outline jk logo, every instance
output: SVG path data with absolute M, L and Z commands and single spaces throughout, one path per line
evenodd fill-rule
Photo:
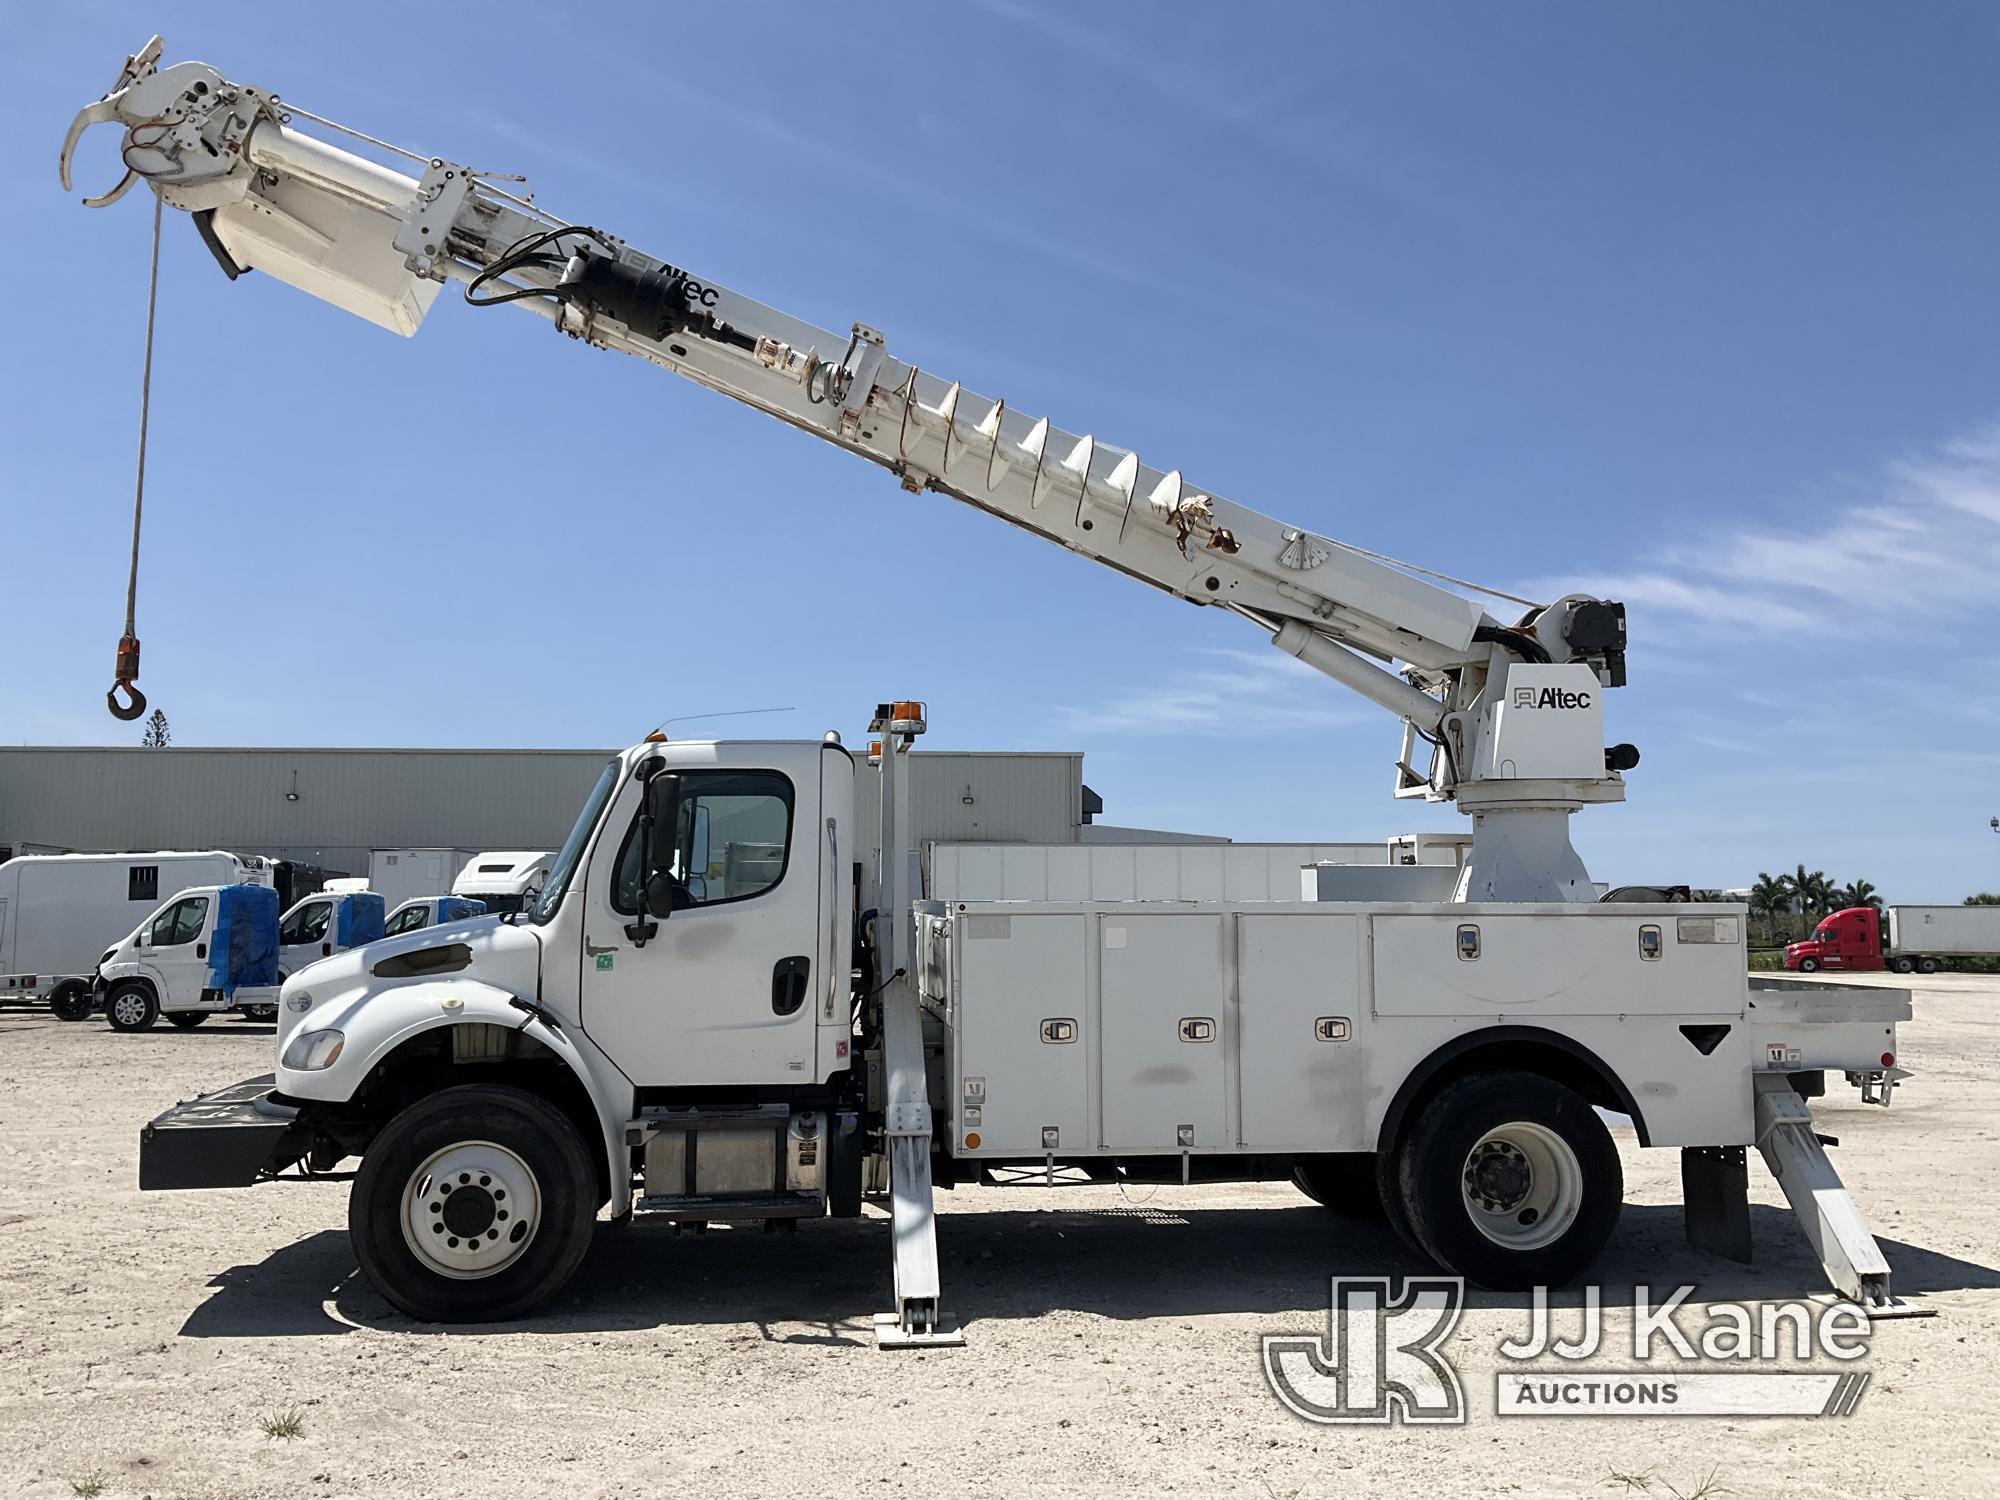
M 1261 1341 L 1264 1375 L 1280 1401 L 1298 1416 L 1318 1424 L 1464 1424 L 1466 1413 L 1460 1378 L 1440 1348 L 1453 1332 L 1463 1307 L 1463 1278 L 1414 1277 L 1403 1279 L 1400 1295 L 1392 1297 L 1388 1278 L 1335 1278 L 1331 1284 L 1331 1304 L 1327 1334 L 1265 1335 Z

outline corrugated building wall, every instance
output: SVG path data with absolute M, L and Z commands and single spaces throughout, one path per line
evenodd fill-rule
M 62 747 L 0 747 L 0 846 L 105 851 L 214 848 L 305 861 L 358 876 L 369 874 L 371 850 L 433 848 L 522 849 L 559 848 L 610 750 L 507 750 Z M 913 844 L 942 839 L 1075 844 L 1082 818 L 1081 752 L 918 752 L 911 757 Z M 876 779 L 858 776 L 859 829 L 877 826 Z
M 559 846 L 610 750 L 506 750 L 57 747 L 0 747 L 0 845 L 38 845 L 97 851 L 217 848 L 305 861 L 357 875 L 369 873 L 369 851 L 379 848 L 553 848 Z

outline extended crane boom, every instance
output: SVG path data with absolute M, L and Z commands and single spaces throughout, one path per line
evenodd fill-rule
M 1567 838 L 1567 816 L 1586 803 L 1620 800 L 1635 750 L 1604 747 L 1601 689 L 1624 683 L 1624 606 L 1579 595 L 1532 607 L 1511 625 L 1391 561 L 1259 514 L 1089 435 L 1067 432 L 889 355 L 883 334 L 858 322 L 845 335 L 812 325 L 634 248 L 604 230 L 562 221 L 458 162 L 406 153 L 422 170 L 413 178 L 292 127 L 299 117 L 357 135 L 195 61 L 159 68 L 159 37 L 127 61 L 109 93 L 75 117 L 61 153 L 65 188 L 76 143 L 91 123 L 121 123 L 126 178 L 89 205 L 105 206 L 143 179 L 171 206 L 186 210 L 227 275 L 257 269 L 400 334 L 414 334 L 445 281 L 461 283 L 468 303 L 527 307 L 573 338 L 647 359 L 890 469 L 908 490 L 944 493 L 1193 603 L 1230 609 L 1267 631 L 1275 645 L 1388 709 L 1406 723 L 1396 794 L 1457 801 L 1478 823 L 1460 899 L 1589 900 L 1591 885 Z

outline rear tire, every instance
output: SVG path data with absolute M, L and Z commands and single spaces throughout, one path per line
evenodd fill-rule
M 160 1013 L 157 1001 L 150 986 L 141 981 L 126 981 L 111 989 L 105 1008 L 107 1021 L 113 1030 L 123 1032 L 140 1032 L 151 1028 L 157 1021 Z
M 1917 971 L 1923 974 L 1935 974 L 1939 968 L 1939 963 L 1937 959 L 1930 957 L 1922 957 L 1917 962 Z
M 208 1017 L 208 1013 L 196 1011 L 177 1011 L 165 1014 L 168 1021 L 177 1028 L 183 1030 L 191 1030 L 201 1025 Z
M 1448 1270 L 1482 1286 L 1509 1291 L 1565 1283 L 1597 1257 L 1615 1227 L 1622 1205 L 1622 1171 L 1617 1151 L 1603 1122 L 1578 1094 L 1537 1074 L 1508 1071 L 1471 1076 L 1452 1083 L 1425 1102 L 1397 1157 L 1398 1187 L 1416 1237 L 1430 1257 Z
M 1385 1210 L 1378 1186 L 1374 1152 L 1324 1154 L 1299 1158 L 1292 1178 L 1300 1191 L 1320 1205 L 1345 1218 L 1378 1222 L 1385 1218 Z
M 240 1008 L 240 1014 L 247 1019 L 263 1022 L 275 1020 L 279 1009 L 273 1005 L 247 1005 Z
M 1819 959 L 1812 957 L 1805 957 L 1800 960 L 1799 968 L 1802 973 L 1814 973 L 1820 971 L 1821 963 Z
M 1908 974 L 1914 972 L 1916 967 L 1914 960 L 1907 957 L 1897 957 L 1891 961 L 1891 967 L 1897 974 Z
M 416 1320 L 482 1323 L 527 1314 L 571 1278 L 590 1245 L 598 1197 L 593 1159 L 574 1124 L 548 1100 L 512 1086 L 476 1085 L 443 1089 L 392 1118 L 364 1153 L 349 1201 L 350 1236 L 361 1267 L 381 1295 Z
M 89 986 L 81 983 L 74 983 L 57 988 L 51 995 L 50 1004 L 51 1011 L 58 1019 L 68 1022 L 79 1022 L 87 1019 L 93 1010 L 93 996 Z

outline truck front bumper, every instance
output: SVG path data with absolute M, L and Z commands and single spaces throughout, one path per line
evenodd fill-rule
M 275 1075 L 266 1074 L 174 1106 L 142 1129 L 140 1141 L 139 1188 L 143 1191 L 247 1186 L 305 1157 L 310 1134 L 296 1123 L 297 1109 L 271 1101 Z

